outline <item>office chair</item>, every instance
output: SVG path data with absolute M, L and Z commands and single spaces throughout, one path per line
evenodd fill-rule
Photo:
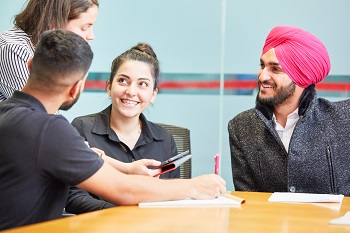
M 155 123 L 158 125 L 164 128 L 169 131 L 169 132 L 173 137 L 175 141 L 178 152 L 179 153 L 181 153 L 187 150 L 189 150 L 191 154 L 190 141 L 190 133 L 189 129 L 177 126 L 165 124 L 163 123 Z M 180 178 L 191 178 L 191 158 L 184 163 L 180 166 Z

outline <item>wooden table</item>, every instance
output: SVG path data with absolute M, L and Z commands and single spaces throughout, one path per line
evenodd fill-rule
M 49 233 L 62 232 L 67 233 L 72 232 L 76 233 L 85 232 L 105 233 L 112 232 L 133 232 L 166 233 L 179 232 L 183 233 L 190 232 L 197 233 L 208 232 L 212 233 L 231 232 L 267 232 L 271 233 L 276 232 L 280 233 L 289 232 L 315 233 L 326 232 L 350 232 L 350 226 L 329 225 L 329 220 L 342 216 L 348 211 L 350 211 L 350 197 L 345 197 L 340 210 L 335 210 L 328 207 L 323 207 L 311 204 L 273 203 L 267 201 L 271 193 L 239 192 L 232 192 L 233 195 L 244 198 L 246 202 L 240 206 L 228 208 L 229 207 L 169 208 L 140 208 L 136 206 L 122 207 L 117 207 L 105 210 L 92 212 L 75 216 L 13 229 L 2 232 L 11 233 Z

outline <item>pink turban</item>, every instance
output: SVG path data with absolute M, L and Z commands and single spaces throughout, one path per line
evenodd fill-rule
M 330 59 L 326 48 L 320 40 L 310 33 L 299 28 L 288 26 L 277 26 L 271 30 L 266 39 L 262 52 L 263 55 L 272 48 L 274 48 L 275 54 L 282 68 L 293 81 L 299 86 L 305 88 L 312 84 L 315 84 L 322 81 L 329 73 L 331 65 L 330 64 Z

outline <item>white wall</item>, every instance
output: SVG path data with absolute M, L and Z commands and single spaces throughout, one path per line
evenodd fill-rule
M 320 0 L 316 1 L 306 0 L 267 0 L 263 1 L 251 0 L 178 0 L 174 1 L 154 0 L 149 1 L 139 0 L 100 0 L 100 10 L 95 29 L 96 40 L 91 42 L 95 55 L 91 72 L 108 72 L 113 58 L 120 53 L 141 41 L 149 42 L 154 48 L 161 62 L 162 71 L 168 73 L 219 73 L 221 66 L 221 33 L 225 34 L 224 41 L 224 69 L 226 73 L 256 73 L 259 63 L 259 58 L 266 35 L 273 26 L 284 24 L 298 26 L 310 31 L 320 38 L 328 48 L 331 57 L 332 65 L 331 74 L 350 75 L 350 66 L 348 61 L 350 34 L 349 26 L 350 22 L 350 0 Z M 25 0 L 0 0 L 0 32 L 12 26 L 13 15 L 19 12 Z M 226 12 L 225 27 L 223 31 L 221 27 L 222 12 Z M 226 2 L 226 7 L 224 10 L 222 2 Z

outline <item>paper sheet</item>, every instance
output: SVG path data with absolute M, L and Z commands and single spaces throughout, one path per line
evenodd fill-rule
M 311 204 L 315 206 L 316 206 L 329 209 L 333 211 L 335 211 L 339 212 L 340 208 L 341 210 L 342 203 L 340 202 L 331 202 L 323 203 L 317 202 L 319 203 L 309 203 Z
M 276 192 L 272 194 L 268 200 L 268 201 L 273 202 L 288 202 L 307 203 L 341 203 L 344 197 L 344 195 L 340 195 L 322 194 L 301 193 L 280 192 Z
M 228 198 L 221 196 L 219 197 L 214 199 L 208 200 L 199 200 L 187 199 L 172 201 L 152 202 L 145 202 L 139 203 L 139 207 L 185 207 L 194 206 L 198 207 L 201 206 L 205 207 L 210 206 L 214 207 L 217 206 L 219 207 L 224 206 L 240 206 L 241 202 L 239 201 Z
M 347 211 L 344 216 L 334 219 L 329 222 L 330 224 L 343 225 L 350 225 L 350 211 Z

